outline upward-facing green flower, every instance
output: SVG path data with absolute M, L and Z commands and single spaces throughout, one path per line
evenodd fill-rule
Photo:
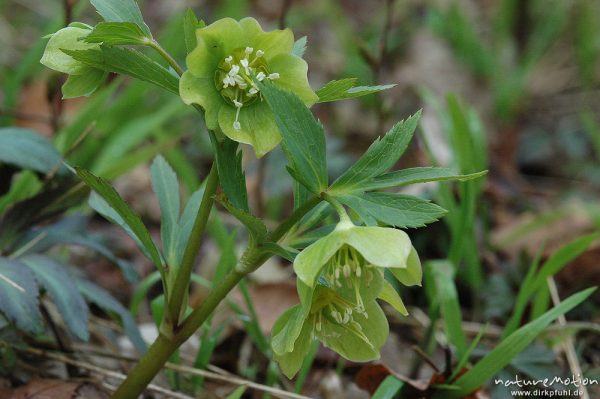
M 254 81 L 270 80 L 276 85 L 294 92 L 308 107 L 316 102 L 317 97 L 310 87 L 307 78 L 307 64 L 303 59 L 293 54 L 294 37 L 289 29 L 264 32 L 256 20 L 252 18 L 245 18 L 239 21 L 229 18 L 224 18 L 196 31 L 197 46 L 188 56 L 186 60 L 188 69 L 180 79 L 180 94 L 185 104 L 198 104 L 204 109 L 207 127 L 212 130 L 219 128 L 224 134 L 233 140 L 252 145 L 259 158 L 276 146 L 281 139 L 273 114 Z

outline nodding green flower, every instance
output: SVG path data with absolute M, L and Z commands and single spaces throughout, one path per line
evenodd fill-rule
M 380 358 L 380 350 L 387 339 L 389 332 L 388 322 L 382 310 L 375 300 L 377 296 L 376 292 L 381 289 L 383 278 L 379 275 L 372 280 L 374 290 L 363 290 L 364 305 L 361 311 L 356 311 L 357 307 L 352 298 L 319 283 L 314 290 L 299 282 L 298 287 L 302 303 L 289 309 L 276 321 L 272 331 L 272 346 L 275 358 L 284 373 L 291 378 L 297 373 L 314 339 L 316 339 L 348 360 L 362 362 L 374 360 Z
M 48 68 L 70 75 L 62 88 L 63 98 L 70 98 L 90 95 L 103 83 L 107 75 L 105 71 L 88 66 L 81 62 L 76 60 L 69 55 L 62 51 L 62 49 L 75 50 L 83 50 L 98 49 L 101 44 L 93 43 L 87 43 L 81 40 L 91 32 L 92 27 L 82 23 L 75 22 L 51 35 L 40 62 Z
M 319 279 L 324 279 L 332 288 L 337 290 L 344 289 L 353 290 L 358 311 L 363 309 L 364 305 L 361 296 L 361 286 L 369 287 L 374 278 L 383 273 L 383 268 L 389 268 L 393 275 L 402 283 L 406 285 L 420 284 L 422 275 L 420 262 L 417 254 L 411 244 L 410 238 L 403 231 L 392 228 L 369 226 L 356 226 L 347 220 L 339 223 L 332 233 L 316 241 L 297 255 L 294 261 L 294 269 L 299 279 L 309 287 L 313 287 Z
M 280 134 L 275 122 L 274 116 L 267 103 L 263 99 L 259 88 L 255 83 L 254 78 L 259 81 L 268 80 L 280 87 L 291 91 L 301 98 L 307 106 L 314 104 L 318 98 L 309 85 L 307 77 L 308 68 L 305 60 L 291 53 L 294 43 L 293 33 L 289 29 L 264 32 L 256 20 L 252 18 L 245 18 L 239 21 L 229 18 L 224 18 L 196 31 L 197 46 L 188 56 L 186 60 L 188 69 L 180 79 L 180 94 L 185 104 L 198 104 L 204 109 L 207 128 L 213 130 L 218 129 L 233 140 L 252 145 L 259 158 L 276 146 L 280 140 Z

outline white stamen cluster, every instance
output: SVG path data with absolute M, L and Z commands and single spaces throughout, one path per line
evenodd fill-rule
M 236 113 L 235 120 L 233 124 L 234 129 L 238 130 L 242 129 L 239 120 L 240 109 L 247 103 L 255 100 L 260 90 L 252 79 L 252 75 L 256 74 L 256 80 L 261 81 L 268 79 L 272 81 L 280 78 L 279 73 L 266 73 L 265 63 L 260 60 L 265 55 L 264 51 L 259 49 L 255 51 L 253 47 L 246 47 L 243 51 L 243 58 L 240 59 L 237 55 L 242 53 L 242 49 L 236 52 L 232 55 L 227 56 L 221 66 L 226 73 L 222 74 L 220 80 L 222 90 L 229 89 L 234 91 L 228 97 L 236 108 Z

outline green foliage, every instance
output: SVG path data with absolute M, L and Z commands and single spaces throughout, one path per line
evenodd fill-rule
M 322 125 L 316 120 L 312 114 L 294 94 L 280 89 L 269 83 L 264 83 L 260 85 L 264 96 L 275 116 L 275 120 L 282 136 L 282 146 L 289 163 L 289 170 L 292 176 L 312 192 L 318 194 L 326 187 L 328 181 L 326 168 L 325 149 L 325 139 Z
M 99 22 L 93 29 L 83 40 L 88 43 L 100 43 L 108 46 L 117 45 L 146 45 L 151 40 L 151 36 L 142 30 L 138 24 L 131 22 Z
M 140 10 L 135 0 L 90 0 L 90 2 L 96 9 L 99 14 L 108 22 L 131 22 L 137 25 L 142 32 L 150 38 L 151 34 L 150 30 L 144 21 Z
M 61 166 L 61 156 L 51 143 L 45 138 L 30 129 L 12 127 L 0 129 L 0 163 L 5 163 L 17 166 L 24 169 L 29 169 L 44 173 L 46 173 Z
M 178 95 L 179 93 L 179 85 L 178 78 L 162 66 L 147 56 L 138 51 L 132 49 L 115 47 L 105 47 L 103 46 L 98 49 L 84 50 L 76 50 L 64 49 L 65 53 L 83 64 L 108 72 L 112 72 L 130 76 L 151 83 Z
M 349 79 L 335 80 L 330 82 L 315 92 L 319 98 L 319 102 L 331 102 L 360 97 L 371 94 L 390 89 L 396 86 L 395 84 L 372 86 L 354 86 L 358 78 L 347 78 Z
M 581 303 L 591 295 L 597 288 L 590 288 L 574 294 L 538 318 L 520 328 L 503 340 L 487 355 L 481 360 L 470 370 L 459 378 L 452 384 L 460 390 L 450 390 L 442 392 L 434 397 L 445 398 L 457 398 L 462 397 L 472 392 L 485 383 L 508 364 L 516 355 L 522 351 L 553 321 L 560 316 L 566 313 Z
M 246 187 L 245 173 L 242 168 L 242 153 L 238 149 L 238 143 L 225 137 L 221 142 L 217 141 L 213 134 L 211 138 L 215 151 L 215 160 L 217 164 L 220 183 L 229 202 L 235 207 L 245 212 L 249 212 L 248 201 Z
M 452 180 L 465 181 L 478 178 L 487 174 L 487 171 L 483 171 L 469 174 L 461 174 L 448 168 L 434 167 L 414 167 L 382 174 L 374 178 L 369 182 L 362 183 L 360 188 L 367 191 L 408 185 L 418 183 L 433 182 L 450 181 Z
M 21 263 L 4 257 L 0 257 L 0 309 L 5 316 L 19 328 L 31 334 L 40 334 L 43 330 L 43 326 L 42 317 L 39 310 L 38 293 L 37 285 L 31 272 L 28 268 L 23 267 Z
M 108 219 L 122 227 L 136 242 L 144 254 L 150 259 L 164 276 L 165 273 L 163 261 L 159 252 L 151 238 L 149 233 L 138 215 L 135 214 L 114 188 L 105 180 L 92 174 L 91 172 L 77 167 L 75 171 L 80 178 L 93 190 L 98 194 L 90 198 L 90 206 Z
M 404 385 L 404 383 L 391 375 L 385 378 L 381 383 L 373 395 L 371 399 L 391 399 L 395 398 L 398 393 Z
M 411 140 L 420 118 L 420 112 L 403 121 L 398 123 L 381 139 L 378 139 L 374 142 L 357 162 L 345 172 L 332 184 L 331 189 L 335 192 L 346 192 L 360 189 L 361 184 L 388 171 L 398 160 L 403 154 Z

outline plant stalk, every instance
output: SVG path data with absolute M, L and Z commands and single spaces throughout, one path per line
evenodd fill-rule
M 216 191 L 218 183 L 218 175 L 216 162 L 214 162 L 207 177 L 205 189 L 199 210 L 196 216 L 192 230 L 183 255 L 181 263 L 177 269 L 177 272 L 173 286 L 169 287 L 170 293 L 168 307 L 168 314 L 175 328 L 178 325 L 181 309 L 187 305 L 182 302 L 187 298 L 186 294 L 188 289 L 191 274 L 195 259 L 199 250 L 208 219 L 214 202 L 213 197 Z
M 176 350 L 190 337 L 198 330 L 218 305 L 241 280 L 246 275 L 260 267 L 269 257 L 256 248 L 249 248 L 246 252 L 248 256 L 241 257 L 240 264 L 229 273 L 221 283 L 210 292 L 205 301 L 190 314 L 179 327 L 175 328 L 171 337 L 160 334 L 128 376 L 113 394 L 112 399 L 133 399 L 138 397 Z M 320 198 L 314 197 L 298 208 L 269 235 L 268 239 L 273 242 L 277 242 L 309 211 L 319 202 Z

